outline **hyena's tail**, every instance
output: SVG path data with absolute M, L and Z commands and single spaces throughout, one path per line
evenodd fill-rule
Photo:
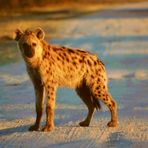
M 102 108 L 100 102 L 97 98 L 93 97 L 93 103 L 97 111 L 98 109 L 101 110 Z

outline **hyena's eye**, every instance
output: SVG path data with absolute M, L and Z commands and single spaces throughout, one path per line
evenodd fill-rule
M 32 43 L 32 46 L 35 47 L 36 47 L 36 43 Z

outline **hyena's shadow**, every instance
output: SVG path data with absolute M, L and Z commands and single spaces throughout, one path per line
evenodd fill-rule
M 4 136 L 13 134 L 14 133 L 23 133 L 27 131 L 28 131 L 28 129 L 30 125 L 29 124 L 27 125 L 23 125 L 15 127 L 8 128 L 10 127 L 3 129 L 1 129 L 0 132 L 0 136 Z

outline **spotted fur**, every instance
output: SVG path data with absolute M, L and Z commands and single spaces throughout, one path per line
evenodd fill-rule
M 47 43 L 44 39 L 44 31 L 39 28 L 34 30 L 27 30 L 23 32 L 19 30 L 16 31 L 16 36 L 15 40 L 17 40 L 22 55 L 26 64 L 27 70 L 30 77 L 33 83 L 36 97 L 36 110 L 37 116 L 35 124 L 31 126 L 29 130 L 39 130 L 40 126 L 41 118 L 43 113 L 44 99 L 44 94 L 46 94 L 47 101 L 46 110 L 46 124 L 42 130 L 45 131 L 51 131 L 54 127 L 54 113 L 55 103 L 56 91 L 58 87 L 67 87 L 75 89 L 77 93 L 86 105 L 88 109 L 88 115 L 84 121 L 80 122 L 80 126 L 89 126 L 91 119 L 95 109 L 101 108 L 100 104 L 100 100 L 106 104 L 109 109 L 111 113 L 111 120 L 108 124 L 109 127 L 113 127 L 117 125 L 117 112 L 116 114 L 117 107 L 116 102 L 112 98 L 108 91 L 107 82 L 107 78 L 106 74 L 105 67 L 101 60 L 98 59 L 97 56 L 87 51 L 79 49 L 73 49 L 65 47 L 57 46 L 52 45 Z

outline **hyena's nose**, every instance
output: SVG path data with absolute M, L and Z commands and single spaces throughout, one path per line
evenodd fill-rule
M 35 52 L 35 51 L 31 46 L 31 45 L 26 44 L 28 43 L 24 43 L 23 46 L 23 48 L 25 56 L 29 57 L 27 58 L 32 58 L 34 56 Z

